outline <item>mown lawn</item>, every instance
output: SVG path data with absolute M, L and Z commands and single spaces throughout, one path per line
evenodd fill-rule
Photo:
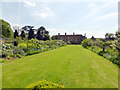
M 107 60 L 88 50 L 79 45 L 70 45 L 68 46 L 63 47 L 53 50 L 49 51 L 34 55 L 21 58 L 17 60 L 15 60 L 8 62 L 3 63 L 3 68 L 2 66 L 3 72 L 3 80 L 2 82 L 3 88 L 23 88 L 34 82 L 38 81 L 45 80 L 56 83 L 61 84 L 68 88 L 117 88 L 118 86 L 118 70 L 117 66 L 116 66 Z

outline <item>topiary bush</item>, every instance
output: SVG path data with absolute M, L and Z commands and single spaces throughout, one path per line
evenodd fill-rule
M 41 81 L 39 81 L 35 83 L 31 84 L 25 88 L 31 88 L 33 90 L 41 90 L 41 88 L 65 88 L 63 87 L 65 86 L 61 85 L 55 83 L 49 82 L 45 80 Z

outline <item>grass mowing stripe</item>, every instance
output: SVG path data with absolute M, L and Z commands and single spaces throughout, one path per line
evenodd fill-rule
M 35 81 L 45 80 L 60 84 L 62 84 L 66 87 L 77 88 L 117 88 L 118 86 L 118 67 L 107 60 L 88 50 L 79 45 L 70 45 L 63 47 L 34 55 L 29 56 L 21 58 L 20 59 L 9 62 L 7 62 L 3 63 L 3 79 L 2 84 L 3 82 L 3 88 L 23 88 L 32 83 L 37 82 Z

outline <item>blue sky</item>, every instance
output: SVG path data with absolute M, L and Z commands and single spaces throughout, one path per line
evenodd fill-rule
M 0 7 L 0 11 L 2 8 L 2 12 L 0 12 L 0 18 L 1 18 L 9 22 L 12 26 L 16 26 L 16 25 L 21 27 L 27 25 L 32 25 L 36 28 L 43 26 L 50 32 L 50 35 L 56 35 L 59 33 L 64 34 L 65 32 L 68 34 L 72 34 L 73 32 L 76 34 L 83 34 L 83 36 L 86 32 L 87 37 L 91 37 L 92 35 L 96 37 L 104 37 L 105 33 L 115 33 L 118 29 L 118 3 L 116 2 L 37 2 L 27 1 L 23 1 L 21 2 L 2 2 L 0 3 L 2 6 Z

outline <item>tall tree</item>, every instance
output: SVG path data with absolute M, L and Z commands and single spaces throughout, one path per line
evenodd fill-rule
M 21 28 L 23 29 L 23 30 L 28 33 L 28 39 L 30 39 L 35 38 L 34 30 L 37 30 L 32 28 L 34 28 L 34 26 L 25 26 Z
M 42 36 L 40 32 L 40 29 L 38 29 L 36 36 L 36 37 L 38 40 L 42 40 Z
M 49 32 L 47 31 L 46 30 L 42 25 L 40 28 L 39 27 L 37 33 L 36 38 L 39 40 L 45 40 L 43 41 L 48 40 L 49 40 Z
M 25 37 L 25 31 L 24 33 L 23 29 L 20 35 L 23 40 Z
M 45 32 L 44 42 L 46 40 L 50 40 L 49 33 L 50 32 L 46 31 Z
M 14 34 L 14 38 L 17 38 L 19 35 L 17 30 L 15 30 Z
M 36 38 L 35 37 L 34 30 L 32 29 L 31 28 L 28 34 L 28 39 Z
M 11 25 L 7 22 L 1 19 L 0 20 L 0 37 L 4 37 L 9 38 L 13 37 L 13 32 L 11 28 Z
M 34 28 L 34 26 L 25 26 L 21 28 L 26 32 L 30 32 L 29 31 Z

